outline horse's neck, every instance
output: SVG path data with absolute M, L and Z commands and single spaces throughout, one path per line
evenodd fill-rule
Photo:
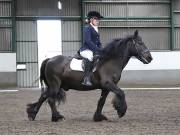
M 114 55 L 110 55 L 113 57 L 106 56 L 102 57 L 102 61 L 100 61 L 100 68 L 102 68 L 102 69 L 107 71 L 108 72 L 113 73 L 111 74 L 116 74 L 116 72 L 118 76 L 120 76 L 123 69 L 124 69 L 128 62 L 131 56 L 129 48 L 129 46 L 125 45 L 121 45 L 120 48 L 114 48 L 119 50 L 110 50 L 112 51 L 116 51 L 121 50 L 117 53 L 118 52 L 114 52 L 117 54 L 113 56 Z M 112 54 L 111 52 L 110 54 Z
M 122 48 L 125 50 L 120 54 L 118 55 L 120 56 L 113 57 L 108 59 L 104 59 L 102 62 L 102 66 L 103 65 L 107 63 L 112 63 L 110 64 L 114 63 L 113 66 L 117 66 L 119 69 L 123 70 L 125 66 L 126 66 L 128 62 L 131 57 L 131 55 L 129 51 L 129 48 Z
M 123 65 L 122 70 L 123 70 L 129 61 L 131 57 L 132 56 L 127 56 L 129 57 L 124 57 L 122 65 Z
M 124 56 L 117 58 L 116 62 L 114 66 L 118 66 L 116 67 L 122 71 L 125 67 L 129 61 L 130 57 L 131 56 Z
M 100 68 L 103 68 L 103 70 L 108 70 L 106 71 L 113 74 L 116 73 L 118 73 L 116 74 L 120 76 L 122 71 L 127 64 L 130 58 L 129 56 L 122 56 L 124 57 L 119 57 L 111 59 L 110 59 L 107 61 L 102 65 L 101 66 Z
M 124 47 L 123 45 L 121 49 L 125 51 L 120 52 L 123 53 L 118 55 L 120 56 L 117 56 L 117 61 L 116 66 L 122 70 L 123 70 L 129 61 L 129 60 L 131 57 L 130 51 L 128 46 L 126 45 L 124 45 Z

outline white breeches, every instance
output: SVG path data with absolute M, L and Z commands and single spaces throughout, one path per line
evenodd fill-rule
M 87 49 L 88 50 L 85 50 L 81 52 L 80 53 L 81 56 L 88 59 L 88 60 L 92 62 L 93 60 L 93 52 L 92 51 Z

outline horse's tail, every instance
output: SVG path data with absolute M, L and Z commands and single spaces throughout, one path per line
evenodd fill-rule
M 41 65 L 40 72 L 40 79 L 41 89 L 41 93 L 44 93 L 47 89 L 48 91 L 48 85 L 47 80 L 45 74 L 45 70 L 47 63 L 49 59 L 50 58 L 48 58 L 44 60 Z M 56 93 L 53 93 L 53 98 L 60 104 L 62 101 L 64 103 L 66 100 L 66 95 L 65 91 L 61 88 L 58 89 L 60 90 Z M 45 83 L 45 87 L 44 85 Z M 51 93 L 50 91 L 49 93 Z
M 65 103 L 66 99 L 66 94 L 64 90 L 65 89 L 59 88 L 59 90 L 56 96 L 55 95 L 55 100 L 59 103 L 57 104 L 64 103 Z
M 40 72 L 40 79 L 41 89 L 41 93 L 44 93 L 47 86 L 48 86 L 47 81 L 45 75 L 45 71 L 46 65 L 49 59 L 50 58 L 48 58 L 44 60 L 41 65 Z M 45 83 L 45 87 L 44 85 Z M 44 83 L 43 84 L 43 82 L 44 82 Z

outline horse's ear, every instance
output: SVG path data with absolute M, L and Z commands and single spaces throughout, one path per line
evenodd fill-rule
M 134 33 L 134 37 L 137 37 L 138 35 L 138 31 L 137 29 Z

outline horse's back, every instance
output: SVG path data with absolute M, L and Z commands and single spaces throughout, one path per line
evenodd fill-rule
M 63 63 L 68 61 L 73 58 L 69 56 L 58 55 L 53 57 L 49 60 L 53 63 L 56 64 L 63 64 Z
M 46 66 L 46 72 L 50 72 L 51 73 L 55 72 L 60 73 L 64 71 L 65 66 L 69 64 L 69 63 L 72 58 L 72 57 L 60 55 L 56 55 L 58 56 L 55 56 L 49 59 Z

